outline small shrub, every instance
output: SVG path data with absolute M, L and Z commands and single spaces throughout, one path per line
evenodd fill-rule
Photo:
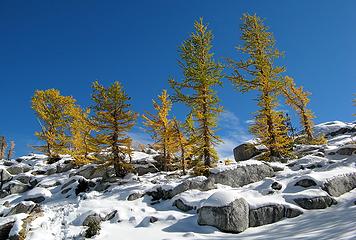
M 96 235 L 99 234 L 99 233 L 101 229 L 100 222 L 96 221 L 89 221 L 88 223 L 88 227 L 85 233 L 85 237 L 87 238 L 91 238 Z

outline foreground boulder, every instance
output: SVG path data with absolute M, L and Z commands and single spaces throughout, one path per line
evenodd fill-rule
M 337 197 L 345 193 L 350 191 L 355 188 L 356 188 L 356 173 L 351 173 L 349 174 L 337 176 L 333 178 L 326 181 L 323 185 L 322 189 L 332 196 Z
M 301 198 L 294 199 L 294 202 L 302 208 L 305 209 L 309 210 L 316 209 L 324 209 L 333 205 L 337 204 L 337 201 L 329 196 L 317 196 L 319 197 Z
M 235 169 L 225 171 L 210 175 L 209 178 L 215 181 L 213 182 L 234 187 L 239 187 L 255 182 L 259 181 L 265 178 L 274 176 L 274 172 L 272 168 L 266 164 L 256 164 L 244 166 L 240 166 Z
M 15 223 L 15 221 L 13 221 L 2 225 L 0 225 L 0 239 L 8 239 L 9 237 L 10 232 L 13 227 Z
M 273 205 L 264 206 L 254 209 L 250 209 L 249 214 L 249 226 L 251 227 L 255 227 L 273 223 L 279 221 L 284 218 L 291 218 L 296 217 L 302 214 L 303 213 L 301 210 L 287 207 L 281 204 L 277 204 Z
M 198 210 L 198 225 L 207 225 L 212 226 L 218 228 L 221 232 L 235 233 L 239 233 L 245 231 L 249 226 L 249 206 L 245 199 L 239 198 L 241 199 L 237 199 L 226 206 L 222 206 L 218 207 L 214 206 L 204 206 Z
M 23 202 L 19 203 L 10 210 L 6 215 L 7 216 L 13 215 L 21 213 L 28 213 L 28 214 L 32 212 L 37 208 L 39 208 L 39 205 L 34 203 L 26 202 L 28 203 L 21 203 Z
M 4 190 L 11 194 L 22 193 L 30 189 L 31 186 L 26 184 L 24 184 L 18 181 L 12 181 L 8 183 L 7 183 L 5 187 L 2 189 Z
M 250 159 L 268 150 L 267 149 L 267 148 L 261 145 L 257 145 L 250 143 L 244 143 L 234 148 L 233 150 L 235 161 L 242 161 Z
M 180 199 L 178 199 L 173 202 L 173 206 L 177 207 L 180 210 L 184 212 L 187 212 L 196 208 L 187 204 L 182 200 Z

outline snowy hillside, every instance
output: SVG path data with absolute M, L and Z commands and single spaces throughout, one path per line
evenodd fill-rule
M 0 170 L 2 183 L 0 195 L 0 239 L 20 239 L 21 235 L 31 240 L 70 239 L 83 239 L 88 226 L 101 226 L 101 231 L 92 239 L 120 239 L 124 240 L 143 239 L 147 240 L 170 239 L 311 239 L 356 239 L 356 143 L 356 124 L 334 121 L 315 126 L 315 131 L 326 135 L 329 144 L 322 146 L 296 146 L 296 152 L 299 158 L 283 163 L 267 163 L 251 159 L 228 165 L 221 163 L 214 169 L 209 177 L 199 177 L 181 176 L 179 171 L 173 172 L 156 172 L 154 156 L 158 154 L 154 151 L 134 152 L 133 161 L 140 174 L 131 174 L 122 179 L 115 178 L 112 172 L 108 172 L 94 164 L 73 169 L 71 156 L 65 156 L 56 163 L 48 164 L 46 156 L 35 154 L 18 158 L 12 161 L 0 160 Z

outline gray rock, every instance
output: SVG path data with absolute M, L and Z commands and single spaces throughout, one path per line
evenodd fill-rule
M 12 178 L 11 174 L 5 169 L 0 169 L 0 180 L 1 178 L 3 182 L 6 182 L 11 180 Z
M 44 201 L 45 199 L 45 197 L 43 196 L 39 196 L 37 197 L 36 197 L 24 199 L 24 201 L 31 201 L 35 203 L 40 203 Z
M 185 203 L 180 199 L 178 199 L 173 202 L 173 206 L 177 207 L 180 210 L 184 212 L 187 212 L 194 209 L 194 207 L 192 206 L 190 206 Z
M 337 154 L 342 155 L 351 156 L 352 154 L 356 154 L 356 146 L 344 146 L 346 147 L 339 148 L 336 152 Z
M 78 179 L 72 179 L 68 181 L 61 186 L 61 190 L 65 189 L 66 188 L 70 185 L 78 181 L 76 180 Z
M 31 170 L 31 167 L 25 164 L 16 164 L 18 165 L 13 165 L 7 168 L 7 170 L 10 174 L 15 175 L 22 173 L 23 173 L 27 172 Z
M 15 221 L 14 221 L 1 225 L 0 226 L 0 239 L 4 239 L 4 240 L 9 238 L 9 236 L 10 232 L 14 225 Z
M 0 190 L 0 198 L 3 198 L 8 196 L 9 195 L 11 194 L 7 191 L 5 190 Z
M 206 179 L 207 180 L 200 181 L 195 178 L 193 178 L 185 181 L 173 188 L 171 193 L 172 197 L 177 195 L 188 190 L 197 189 L 203 191 L 207 191 L 215 188 L 214 179 L 210 178 Z
M 85 167 L 78 170 L 75 174 L 75 175 L 79 175 L 84 177 L 88 179 L 99 178 L 99 177 L 103 178 L 108 176 L 107 175 L 112 171 L 107 171 L 106 167 L 99 165 L 89 165 Z
M 349 174 L 336 176 L 328 180 L 323 184 L 322 189 L 332 196 L 337 197 L 345 193 L 350 191 L 355 188 L 356 188 L 356 173 L 351 173 Z
M 6 166 L 11 166 L 17 164 L 17 162 L 15 161 L 7 160 L 3 160 L 3 165 Z
M 295 185 L 296 186 L 300 186 L 306 188 L 313 186 L 316 186 L 317 184 L 314 180 L 307 178 L 303 179 L 302 179 L 296 182 Z
M 57 165 L 56 170 L 57 173 L 61 173 L 66 172 L 74 168 L 75 168 L 75 166 L 72 161 L 69 160 L 69 161 L 64 162 Z
M 332 137 L 340 135 L 354 133 L 356 132 L 356 128 L 354 127 L 355 128 L 347 127 L 343 127 L 341 128 L 336 131 L 329 133 L 326 134 L 326 137 Z
M 219 229 L 220 231 L 225 232 L 234 233 L 238 233 L 242 232 L 248 228 L 249 224 L 249 204 L 243 199 L 241 198 L 234 201 L 227 206 L 220 207 L 204 206 L 199 209 L 198 216 L 198 225 L 207 225 L 215 227 Z
M 273 223 L 279 221 L 285 217 L 285 208 L 284 206 L 280 204 L 276 204 L 276 205 L 265 206 L 255 209 L 250 209 L 249 214 L 249 226 L 251 227 L 255 227 Z
M 154 223 L 158 221 L 158 218 L 153 216 L 151 216 L 149 220 L 150 223 Z
M 101 221 L 101 219 L 99 215 L 95 213 L 94 214 L 88 215 L 83 222 L 82 226 L 83 225 L 84 226 L 88 226 L 92 223 L 94 223 L 98 225 L 100 225 Z
M 304 213 L 302 212 L 304 211 L 298 210 L 300 209 L 285 207 L 286 208 L 285 211 L 285 217 L 289 218 L 293 218 L 298 216 Z
M 129 201 L 133 201 L 138 199 L 144 196 L 144 194 L 142 193 L 136 192 L 131 194 L 130 194 L 127 199 Z
M 17 180 L 24 184 L 29 184 L 31 180 L 31 176 L 25 175 L 20 175 L 18 176 L 17 176 L 13 179 L 16 180 Z
M 152 197 L 152 201 L 156 201 L 161 199 L 165 200 L 170 199 L 173 197 L 172 194 L 172 189 L 167 190 L 162 188 L 163 187 L 158 187 L 152 191 L 147 191 L 146 193 L 147 195 Z
M 115 217 L 115 216 L 118 212 L 119 211 L 115 210 L 111 212 L 105 216 L 102 220 L 103 221 L 109 221 Z
M 156 166 L 150 163 L 146 164 L 134 164 L 134 170 L 139 176 L 149 173 L 155 173 L 159 171 L 156 167 Z
M 273 182 L 271 186 L 272 189 L 277 190 L 281 190 L 282 188 L 282 184 L 281 184 L 278 182 Z
M 317 197 L 305 198 L 300 198 L 294 199 L 294 202 L 302 208 L 305 209 L 309 210 L 314 209 L 324 209 L 333 205 L 337 204 L 337 201 L 329 196 L 321 196 Z
M 4 190 L 8 191 L 11 194 L 22 193 L 30 189 L 30 186 L 26 184 L 24 184 L 18 181 L 12 181 L 8 183 L 7 184 L 5 188 L 4 186 Z
M 52 175 L 56 173 L 57 173 L 57 168 L 55 167 L 51 167 L 47 169 L 45 173 L 45 175 Z
M 7 214 L 6 216 L 8 216 L 21 213 L 31 213 L 38 205 L 34 203 L 30 203 L 26 204 L 22 203 L 19 203 L 11 209 Z
M 271 177 L 275 174 L 272 168 L 266 164 L 256 164 L 254 165 L 250 165 L 238 167 L 235 169 L 229 170 L 222 172 L 210 175 L 208 179 L 213 179 L 215 183 L 226 185 L 233 187 L 239 187 L 255 182 L 259 181 L 267 177 Z
M 247 160 L 264 152 L 268 150 L 267 149 L 260 146 L 257 146 L 253 144 L 249 143 L 244 143 L 234 148 L 233 150 L 235 161 L 242 161 Z

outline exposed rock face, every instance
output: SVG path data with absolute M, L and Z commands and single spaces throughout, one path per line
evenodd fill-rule
M 316 186 L 317 184 L 313 179 L 305 178 L 306 179 L 302 179 L 296 182 L 295 185 L 296 186 L 300 186 L 306 188 L 313 186 Z
M 268 149 L 249 143 L 244 143 L 234 148 L 233 150 L 235 161 L 242 161 L 250 159 L 253 157 L 258 155 L 266 151 Z
M 337 204 L 337 201 L 329 196 L 321 196 L 317 197 L 305 198 L 300 198 L 294 199 L 294 202 L 298 205 L 304 209 L 310 210 L 313 209 L 324 209 L 333 205 Z
M 279 221 L 285 217 L 290 218 L 296 217 L 302 214 L 303 212 L 297 209 L 287 207 L 283 205 L 279 204 L 275 204 L 275 205 L 264 206 L 254 209 L 250 209 L 249 214 L 249 226 L 251 227 L 255 227 L 273 223 Z
M 214 183 L 224 184 L 233 187 L 239 187 L 255 182 L 259 181 L 267 177 L 271 177 L 275 174 L 272 168 L 266 164 L 253 164 L 255 165 L 250 165 L 238 167 L 234 169 L 210 175 L 209 178 L 214 180 Z
M 140 176 L 148 173 L 155 173 L 159 171 L 156 167 L 156 166 L 150 163 L 146 164 L 134 164 L 134 168 L 136 173 Z
M 177 207 L 180 210 L 184 212 L 187 212 L 194 209 L 194 207 L 192 206 L 190 206 L 181 200 L 182 199 L 178 199 L 173 202 L 173 206 Z
M 199 209 L 198 216 L 198 225 L 207 225 L 217 227 L 221 232 L 238 233 L 245 231 L 249 226 L 249 204 L 243 199 L 241 198 L 234 201 L 227 206 L 217 207 L 208 206 L 204 206 Z
M 345 193 L 350 191 L 355 188 L 356 188 L 356 173 L 352 173 L 350 174 L 337 176 L 331 179 L 327 180 L 324 184 L 322 188 L 325 191 L 329 193 L 329 195 L 337 197 Z

